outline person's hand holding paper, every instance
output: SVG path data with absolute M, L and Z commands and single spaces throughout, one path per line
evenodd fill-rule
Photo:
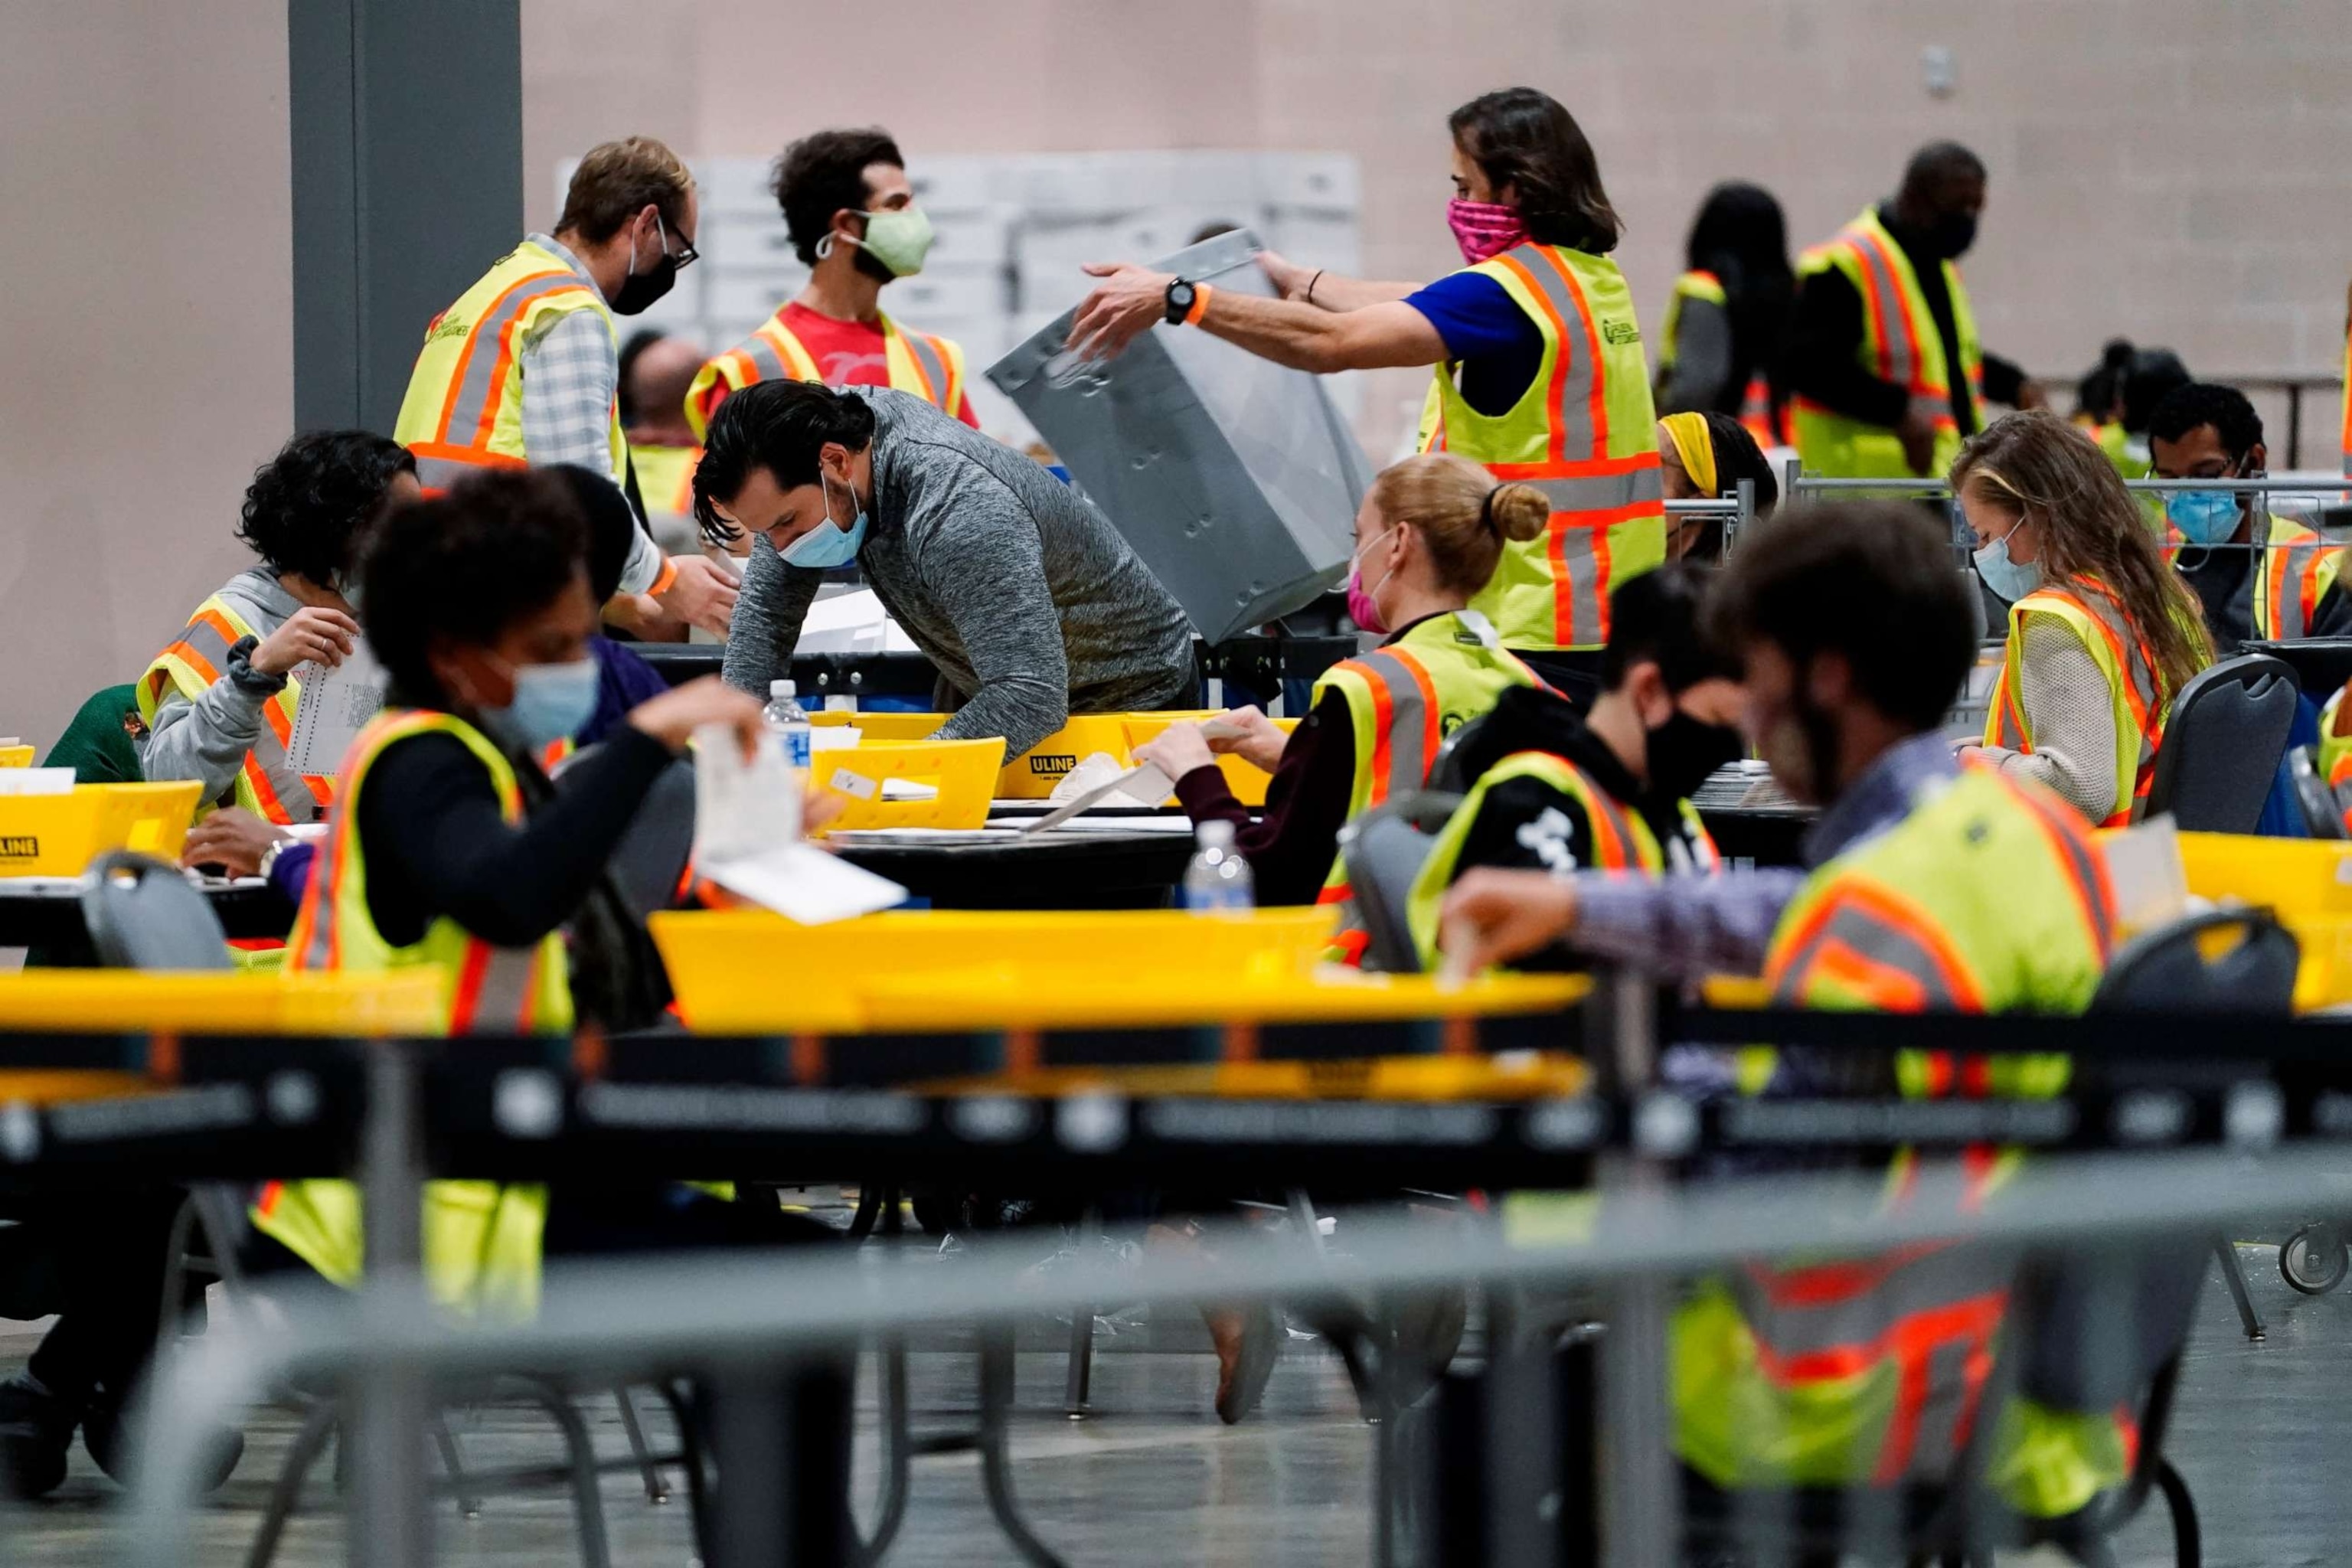
M 1202 725 L 1202 731 L 1212 752 L 1222 754 L 1234 754 L 1269 774 L 1276 771 L 1288 741 L 1288 734 L 1255 705 L 1227 710 Z

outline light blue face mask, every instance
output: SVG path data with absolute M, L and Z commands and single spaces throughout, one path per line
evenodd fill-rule
M 572 662 L 521 666 L 514 673 L 514 699 L 504 708 L 486 710 L 483 716 L 503 738 L 527 753 L 535 753 L 558 742 L 572 739 L 595 711 L 600 684 L 599 664 L 593 656 Z
M 2234 495 L 2226 491 L 2179 491 L 2165 495 L 2165 509 L 2168 521 L 2187 542 L 2203 547 L 2224 542 L 2237 531 L 2242 514 Z
M 2010 557 L 2007 539 L 2005 535 L 1975 551 L 1973 558 L 1979 574 L 1994 594 L 2005 602 L 2013 604 L 2034 591 L 2042 582 L 2040 564 L 2015 563 Z
M 820 469 L 820 483 L 825 497 L 826 513 L 823 521 L 780 552 L 784 562 L 792 566 L 811 570 L 826 570 L 848 565 L 856 560 L 867 529 L 868 516 L 863 510 L 856 510 L 853 522 L 845 529 L 834 522 L 830 510 L 831 480 Z

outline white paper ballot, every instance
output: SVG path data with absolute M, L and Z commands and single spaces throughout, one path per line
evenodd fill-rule
M 301 774 L 318 776 L 334 776 L 358 732 L 383 708 L 385 676 L 362 638 L 339 667 L 330 669 L 316 664 L 301 664 L 292 674 L 299 691 L 288 752 L 292 767 Z
M 2128 932 L 2146 931 L 2180 919 L 2189 911 L 2189 890 L 2184 863 L 2173 818 L 2165 814 L 2106 837 L 2101 847 L 2114 896 L 2118 923 Z
M 71 767 L 0 768 L 0 795 L 54 795 L 71 794 L 75 782 L 75 771 Z
M 1089 808 L 1106 803 L 1158 805 L 1172 792 L 1172 784 L 1162 770 L 1149 763 L 1125 772 L 1082 795 L 1065 804 L 1021 830 L 1027 835 L 1053 829 Z
M 803 781 L 784 760 L 778 735 L 764 735 L 749 763 L 744 760 L 732 730 L 716 725 L 698 731 L 695 740 L 697 808 L 695 858 L 699 872 L 730 891 L 803 924 L 826 923 L 889 909 L 906 900 L 906 889 L 803 842 L 800 834 Z

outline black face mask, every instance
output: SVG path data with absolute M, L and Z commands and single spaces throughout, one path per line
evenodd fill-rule
M 1645 747 L 1649 790 L 1655 800 L 1675 801 L 1685 799 L 1718 768 L 1737 760 L 1745 751 L 1739 732 L 1729 727 L 1706 722 L 1677 710 L 1664 724 L 1647 731 Z
M 1946 259 L 1958 259 L 1972 247 L 1978 230 L 1978 218 L 1974 214 L 1964 212 L 1942 214 L 1929 226 L 1927 238 L 1936 252 Z
M 633 316 L 641 313 L 667 294 L 674 286 L 680 265 L 679 258 L 668 252 L 666 246 L 651 267 L 643 271 L 636 270 L 634 247 L 630 272 L 609 302 L 609 308 L 615 315 Z

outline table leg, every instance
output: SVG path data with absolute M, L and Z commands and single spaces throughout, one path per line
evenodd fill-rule
M 367 1047 L 367 1103 L 362 1125 L 362 1179 L 366 1277 L 362 1288 L 373 1304 L 391 1311 L 423 1304 L 421 1215 L 424 1184 L 418 1047 L 405 1042 L 374 1042 Z M 362 1568 L 409 1568 L 432 1559 L 425 1443 L 429 1394 L 425 1379 L 412 1368 L 373 1368 L 359 1374 L 351 1428 L 357 1462 L 351 1508 L 352 1560 Z

